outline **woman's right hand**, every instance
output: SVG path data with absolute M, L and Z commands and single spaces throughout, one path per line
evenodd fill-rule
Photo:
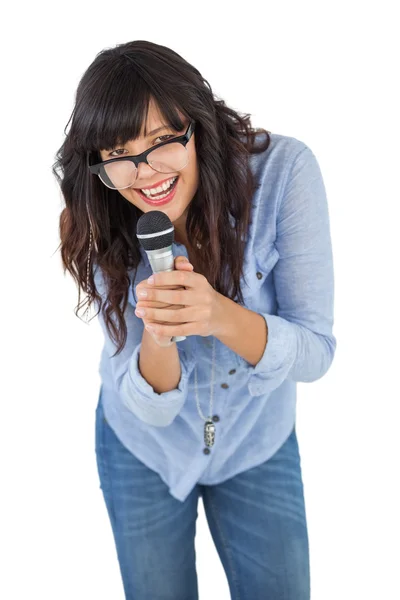
M 140 300 L 144 307 L 164 309 L 164 308 L 175 309 L 181 308 L 181 305 L 174 305 L 157 301 L 147 301 L 141 298 Z M 193 266 L 185 256 L 177 256 L 174 261 L 174 266 L 175 270 L 193 271 Z M 153 334 L 152 332 L 146 330 L 159 346 L 166 347 L 172 345 L 171 337 L 160 337 Z M 138 293 L 142 285 L 146 284 L 148 280 L 144 280 L 136 286 L 136 293 L 139 299 Z M 173 290 L 182 288 L 182 286 L 162 286 L 162 289 L 168 289 Z M 143 318 L 144 326 L 148 322 Z M 161 325 L 166 322 L 158 321 Z

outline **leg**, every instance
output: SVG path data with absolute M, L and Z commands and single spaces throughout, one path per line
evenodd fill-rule
M 292 433 L 280 449 L 266 462 L 215 486 L 203 486 L 203 498 L 205 510 L 211 533 L 228 579 L 232 600 L 310 600 L 309 548 L 300 464 L 296 433 L 294 428 Z
M 105 419 L 102 408 L 101 395 L 96 411 L 96 457 L 100 483 L 113 532 L 126 600 L 198 600 L 197 575 L 195 565 L 195 548 L 194 543 L 199 489 L 195 488 L 183 504 L 169 494 L 168 488 L 158 475 L 133 456 L 121 443 Z

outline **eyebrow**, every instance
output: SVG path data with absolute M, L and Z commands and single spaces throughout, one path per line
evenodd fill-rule
M 165 129 L 169 129 L 171 130 L 173 129 L 169 126 L 167 125 L 163 125 L 153 130 L 147 134 L 147 137 L 149 137 Z M 102 151 L 106 151 L 111 149 L 102 149 Z M 118 141 L 116 145 L 121 145 Z
M 157 133 L 162 130 L 166 129 L 170 129 L 170 127 L 166 125 L 163 125 L 159 127 L 148 133 L 147 137 L 148 137 Z

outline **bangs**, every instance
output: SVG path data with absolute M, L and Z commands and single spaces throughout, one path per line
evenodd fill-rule
M 99 71 L 89 87 L 92 92 L 79 99 L 78 91 L 74 119 L 71 128 L 71 134 L 81 152 L 97 152 L 114 148 L 119 145 L 124 145 L 127 141 L 134 140 L 140 137 L 142 133 L 147 137 L 148 131 L 146 126 L 150 101 L 153 100 L 155 106 L 158 111 L 162 124 L 177 132 L 183 129 L 184 123 L 178 114 L 177 108 L 182 114 L 186 113 L 166 90 L 162 90 L 148 73 L 145 81 L 131 64 L 121 64 L 114 68 L 110 68 L 104 73 Z

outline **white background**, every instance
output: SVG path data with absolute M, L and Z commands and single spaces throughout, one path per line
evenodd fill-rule
M 1 185 L 2 348 L 1 401 L 1 598 L 8 600 L 27 598 L 116 600 L 124 597 L 112 535 L 98 480 L 94 447 L 94 420 L 99 384 L 98 365 L 103 338 L 97 320 L 87 326 L 74 315 L 78 293 L 70 277 L 62 274 L 59 252 L 58 221 L 63 202 L 51 169 L 71 112 L 77 83 L 99 50 L 135 39 L 145 39 L 171 47 L 199 69 L 217 95 L 238 111 L 252 114 L 253 125 L 300 139 L 310 147 L 319 161 L 328 195 L 334 255 L 336 303 L 334 332 L 338 340 L 337 354 L 328 375 L 316 383 L 299 385 L 297 431 L 302 459 L 311 552 L 312 600 L 396 599 L 400 597 L 398 489 L 399 318 L 398 267 L 399 150 L 398 35 L 398 22 L 394 17 L 395 2 L 263 2 L 192 4 L 187 2 L 111 2 L 13 3 L 2 16 L 1 55 L 2 66 Z M 228 600 L 229 593 L 225 575 L 209 533 L 200 501 L 196 543 L 200 598 Z

